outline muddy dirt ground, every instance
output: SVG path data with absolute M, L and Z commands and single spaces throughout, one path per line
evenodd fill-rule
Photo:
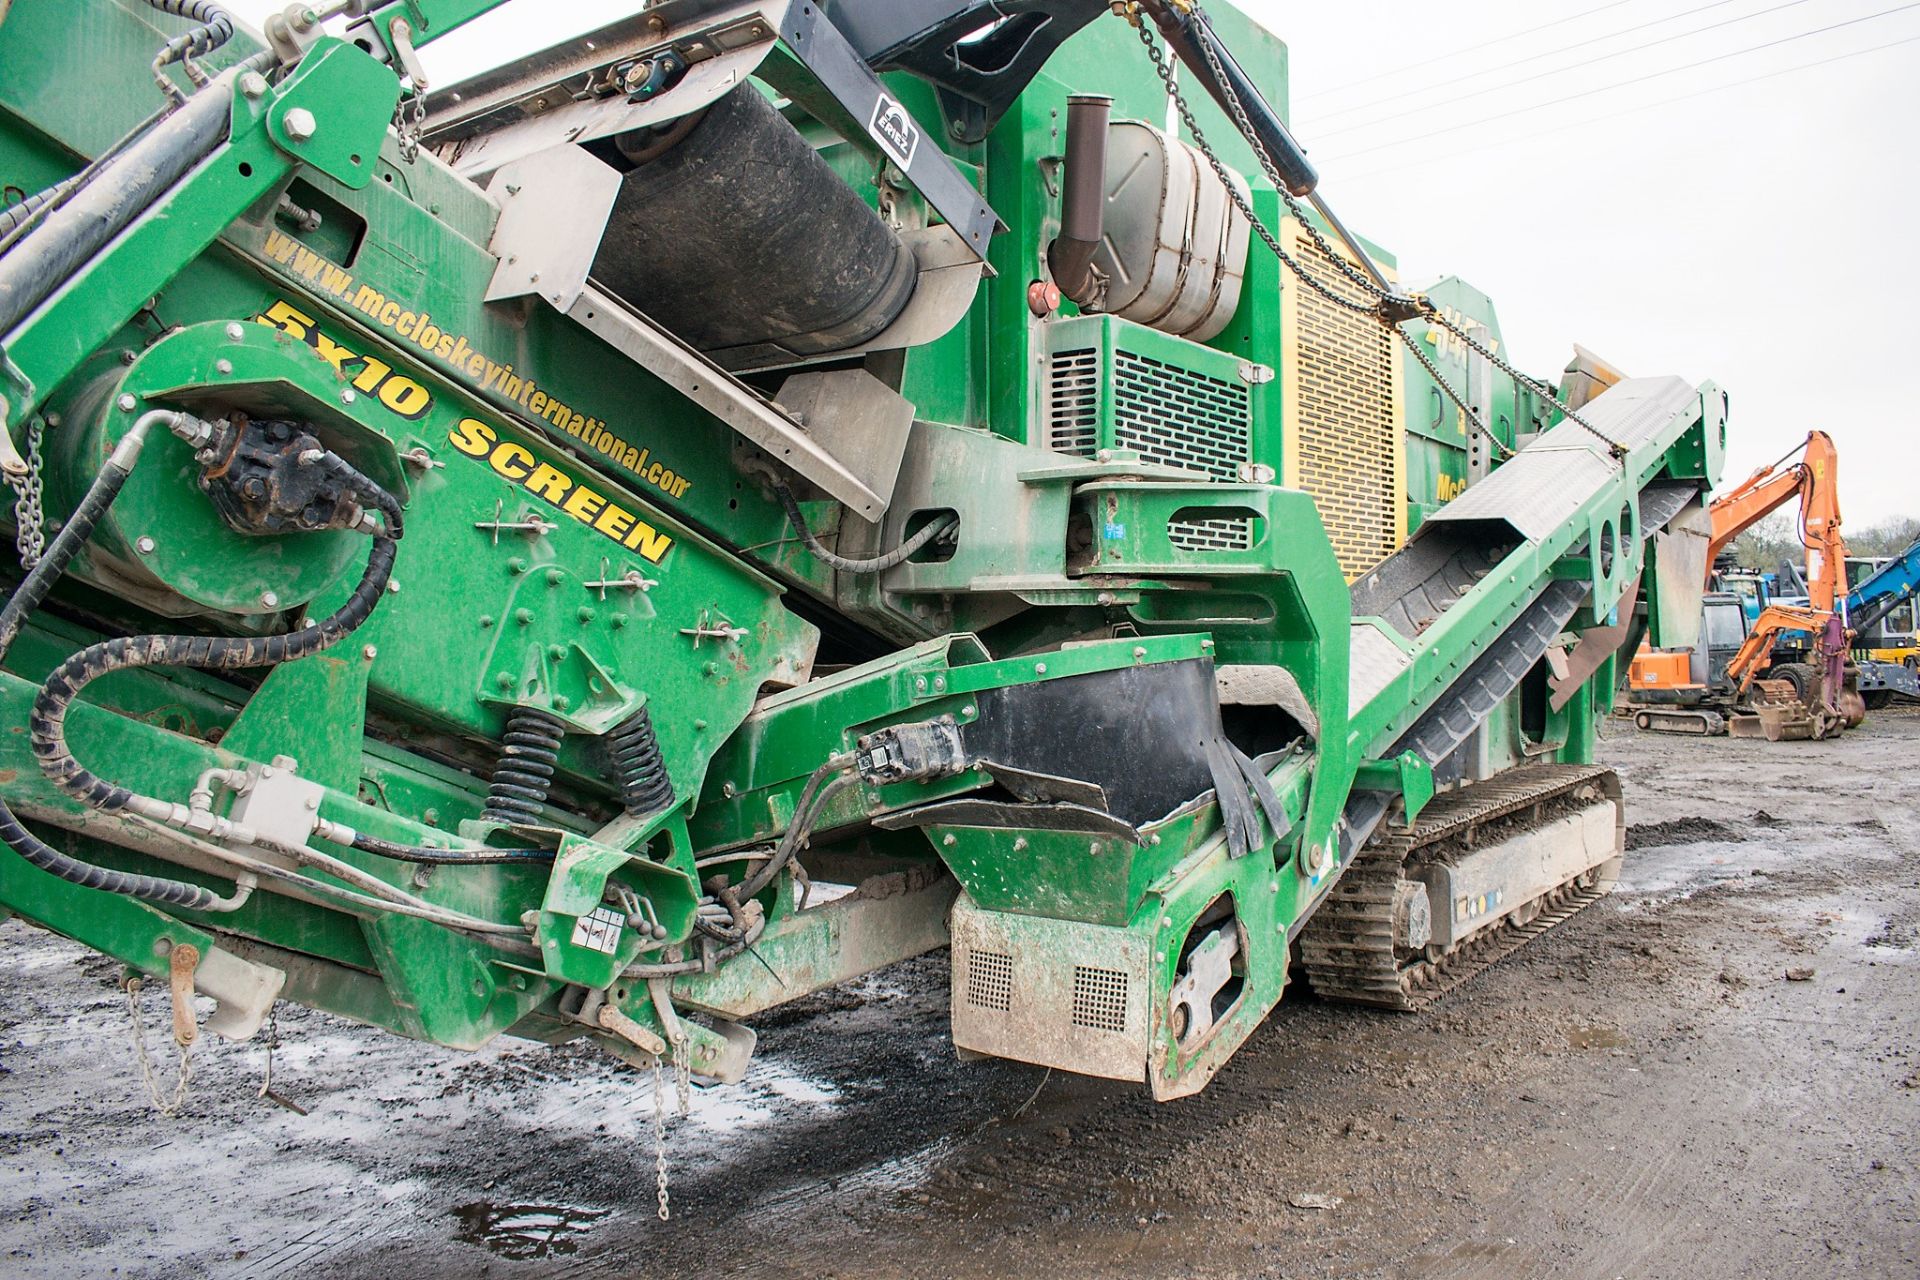
M 999 1062 L 960 1064 L 945 1039 L 945 954 L 929 956 L 759 1020 L 761 1053 L 745 1086 L 695 1094 L 692 1114 L 668 1121 L 672 1220 L 657 1219 L 651 1080 L 588 1053 L 511 1044 L 470 1056 L 404 1043 L 310 1011 L 282 1013 L 272 1085 L 306 1115 L 261 1098 L 264 1048 L 203 1041 L 179 1118 L 155 1116 L 141 1087 L 113 965 L 15 922 L 0 928 L 0 1274 L 50 1276 L 548 1277 L 557 1275 L 844 1277 L 1681 1277 L 1920 1276 L 1920 713 L 1891 711 L 1836 744 L 1661 739 L 1612 725 L 1604 753 L 1625 774 L 1633 843 L 1620 890 L 1418 1016 L 1318 1004 L 1298 988 L 1203 1096 L 1156 1106 L 1138 1089 Z M 158 992 L 142 1009 L 168 1081 Z

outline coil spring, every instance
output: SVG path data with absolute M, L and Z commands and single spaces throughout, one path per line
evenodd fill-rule
M 501 756 L 490 778 L 488 797 L 481 818 L 501 822 L 535 822 L 542 816 L 556 767 L 558 751 L 565 735 L 565 726 L 559 719 L 546 712 L 527 707 L 517 707 L 508 713 Z
M 674 792 L 647 708 L 643 706 L 606 736 L 615 776 L 626 812 L 636 816 L 655 812 L 670 805 L 674 799 Z

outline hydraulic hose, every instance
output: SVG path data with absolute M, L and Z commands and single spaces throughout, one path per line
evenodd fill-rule
M 395 860 L 424 865 L 477 865 L 550 864 L 556 856 L 554 851 L 532 849 L 526 850 L 479 850 L 471 852 L 422 846 L 403 845 L 356 831 L 350 847 Z
M 29 195 L 0 211 L 0 241 L 9 235 L 41 208 L 51 203 L 69 190 L 74 180 L 68 179 Z
M 795 806 L 793 817 L 772 855 L 738 884 L 723 891 L 723 899 L 730 906 L 750 901 L 771 884 L 810 834 L 814 822 L 832 794 L 854 779 L 842 771 L 854 762 L 852 754 L 842 754 L 830 758 L 815 770 L 806 783 Z
M 53 211 L 59 208 L 76 191 L 84 187 L 100 172 L 169 113 L 171 107 L 160 109 L 95 157 L 89 164 L 71 176 L 19 202 L 0 214 L 0 255 L 5 253 Z
M 790 522 L 809 552 L 818 561 L 837 571 L 858 574 L 870 574 L 886 571 L 904 562 L 917 551 L 959 524 L 958 516 L 949 514 L 936 518 L 893 550 L 876 557 L 857 559 L 843 557 L 827 549 L 808 527 L 790 490 L 783 484 L 776 484 L 773 489 Z
M 41 223 L 0 260 L 0 338 L 8 334 L 38 305 L 224 141 L 229 132 L 234 82 L 241 69 L 233 68 L 142 135 L 56 208 L 43 214 Z
M 151 65 L 154 78 L 164 93 L 175 102 L 184 101 L 185 95 L 164 75 L 164 68 L 174 62 L 182 62 L 197 83 L 202 79 L 186 59 L 204 55 L 226 43 L 233 33 L 234 25 L 232 16 L 213 0 L 146 0 L 150 7 L 201 25 L 167 42 L 155 57 Z
M 383 536 L 375 538 L 365 572 L 350 598 L 334 614 L 316 624 L 282 635 L 240 638 L 169 635 L 123 637 L 92 645 L 73 655 L 51 673 L 34 701 L 30 722 L 31 743 L 43 773 L 67 795 L 91 807 L 110 812 L 126 810 L 166 822 L 177 806 L 151 797 L 141 796 L 90 772 L 73 756 L 66 742 L 65 720 L 73 702 L 91 682 L 114 671 L 151 666 L 183 666 L 219 671 L 272 666 L 322 653 L 350 634 L 364 622 L 384 592 L 394 564 L 400 528 L 391 522 Z
M 143 415 L 122 438 L 73 513 L 32 570 L 0 610 L 0 660 L 4 658 L 32 610 L 40 604 L 122 488 L 152 427 L 185 417 L 165 410 Z M 187 910 L 212 911 L 232 908 L 240 903 L 192 883 L 110 870 L 72 857 L 43 842 L 24 827 L 0 797 L 0 840 L 36 867 L 70 883 Z M 243 902 L 247 891 L 244 885 L 234 897 Z

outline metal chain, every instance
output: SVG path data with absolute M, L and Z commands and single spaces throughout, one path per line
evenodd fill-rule
M 424 92 L 416 87 L 410 95 L 403 98 L 396 108 L 394 127 L 398 136 L 400 155 L 404 162 L 411 164 L 417 159 L 421 146 L 421 136 L 427 116 L 424 100 Z
M 1189 104 L 1180 89 L 1171 67 L 1145 22 L 1141 21 L 1135 25 L 1140 40 L 1177 111 L 1199 150 L 1226 189 L 1235 206 L 1274 255 L 1308 286 L 1335 305 L 1362 314 L 1376 314 L 1375 305 L 1350 299 L 1308 272 L 1287 251 L 1254 213 L 1248 200 L 1209 144 Z
M 262 1083 L 257 1096 L 262 1099 L 273 1098 L 272 1089 L 274 1052 L 279 1043 L 277 1025 L 277 1000 L 270 1010 L 268 1032 L 265 1045 L 265 1063 Z
M 656 1055 L 653 1066 L 653 1081 L 654 1123 L 658 1216 L 660 1220 L 666 1221 L 670 1218 L 668 1164 L 666 1150 L 666 1137 L 664 1083 L 660 1059 Z
M 682 1028 L 679 1035 L 672 1040 L 672 1049 L 677 1095 L 680 1113 L 683 1117 L 690 1113 L 691 1104 L 690 1038 Z
M 1625 456 L 1625 446 L 1594 427 L 1556 396 L 1551 388 L 1514 367 L 1423 297 L 1394 298 L 1332 246 L 1282 181 L 1275 163 L 1259 138 L 1209 39 L 1196 40 L 1216 84 L 1221 85 L 1233 125 L 1247 142 L 1263 172 L 1311 242 L 1348 281 L 1372 297 L 1373 301 L 1360 304 L 1339 294 L 1304 270 L 1251 214 L 1200 130 L 1144 20 L 1136 14 L 1129 16 L 1198 147 L 1235 198 L 1235 203 L 1284 265 L 1315 292 L 1349 310 L 1368 314 L 1395 332 L 1445 394 L 1460 409 L 1473 430 L 1485 436 L 1501 453 L 1510 457 L 1514 451 L 1494 435 L 1397 322 L 1386 314 L 1382 304 L 1389 302 L 1416 304 L 1426 322 L 1448 331 L 1510 379 L 1551 403 L 1560 413 L 1606 444 L 1615 457 Z M 1190 7 L 1197 19 L 1205 21 L 1205 13 L 1197 2 Z
M 143 984 L 139 978 L 131 978 L 125 984 L 131 1028 L 131 1038 L 135 1048 L 140 1075 L 153 1107 L 164 1117 L 173 1118 L 185 1102 L 191 1075 L 191 1042 L 180 1045 L 180 1058 L 178 1074 L 170 1100 L 163 1096 L 156 1078 L 154 1065 L 150 1056 L 138 1001 L 138 994 Z
M 36 415 L 29 420 L 26 431 L 26 475 L 17 480 L 10 480 L 17 493 L 15 506 L 16 538 L 23 568 L 30 570 L 36 566 L 45 550 L 44 516 L 42 503 L 43 435 L 43 419 Z

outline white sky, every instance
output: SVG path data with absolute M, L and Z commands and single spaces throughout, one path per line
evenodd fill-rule
M 1908 309 L 1920 263 L 1909 209 L 1920 195 L 1920 0 L 1485 0 L 1448 5 L 1359 0 L 1317 6 L 1241 0 L 1291 46 L 1295 129 L 1323 172 L 1322 193 L 1352 227 L 1394 251 L 1411 283 L 1458 273 L 1493 296 L 1515 363 L 1544 376 L 1558 373 L 1577 340 L 1628 371 L 1715 379 L 1733 395 L 1728 483 L 1781 456 L 1815 426 L 1830 431 L 1840 449 L 1843 508 L 1852 527 L 1920 512 L 1920 456 L 1906 384 Z M 427 50 L 429 73 L 462 74 L 638 9 L 637 0 L 522 1 Z M 236 12 L 256 23 L 278 0 L 227 0 Z

